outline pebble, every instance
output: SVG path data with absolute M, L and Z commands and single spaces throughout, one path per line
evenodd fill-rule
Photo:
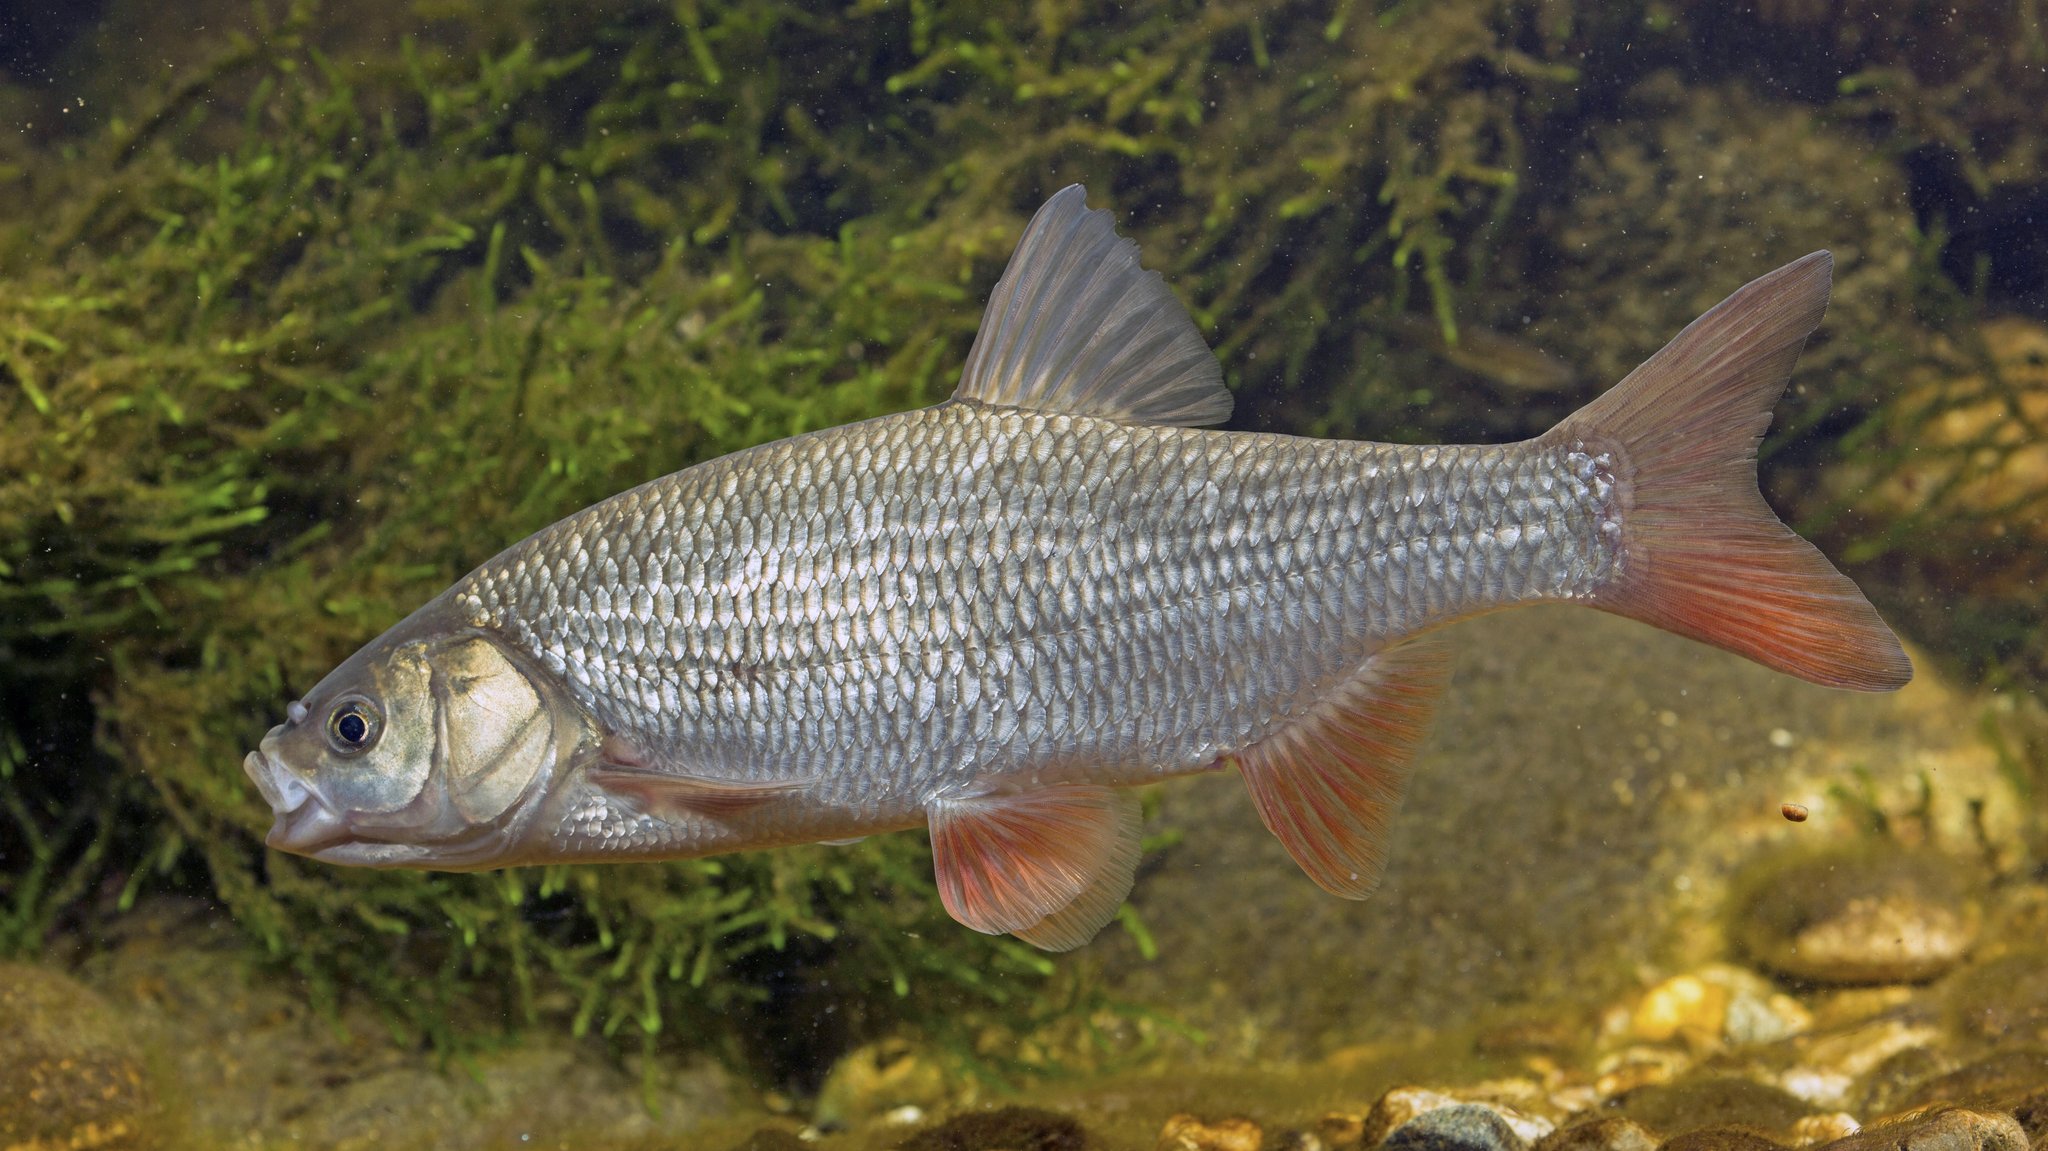
M 928 1112 L 951 1102 L 948 1075 L 932 1061 L 902 1039 L 891 1039 L 865 1045 L 846 1054 L 835 1063 L 821 1086 L 812 1121 L 821 1132 L 848 1129 L 908 1107 Z
M 1784 1146 L 1757 1129 L 1739 1124 L 1706 1127 L 1685 1132 L 1666 1141 L 1659 1151 L 1784 1151 Z
M 1397 1087 L 1386 1092 L 1375 1104 L 1365 1118 L 1359 1140 L 1360 1147 L 1371 1148 L 1390 1142 L 1395 1132 L 1434 1112 L 1463 1107 L 1476 1107 L 1493 1114 L 1524 1146 L 1548 1136 L 1556 1127 L 1551 1121 L 1486 1096 L 1508 1093 L 1518 1097 L 1539 1093 L 1538 1087 L 1516 1081 L 1503 1081 L 1451 1092 L 1416 1086 Z
M 1382 1151 L 1527 1151 L 1528 1143 L 1495 1109 L 1481 1104 L 1459 1103 L 1425 1112 L 1394 1129 L 1381 1145 Z
M 1938 1041 L 1941 1032 L 1926 1022 L 1896 1017 L 1885 1017 L 1808 1036 L 1797 1064 L 1778 1073 L 1775 1084 L 1813 1106 L 1828 1108 L 1848 1107 L 1853 1101 L 1863 1114 L 1881 1114 L 1898 1108 L 1885 1106 L 1873 1112 L 1867 1104 L 1872 1085 L 1888 1082 L 1891 1088 L 1900 1088 L 1943 1068 L 1931 1062 L 1930 1045 Z M 1858 1083 L 1865 1085 L 1862 1099 L 1856 1099 Z
M 1856 1134 L 1861 1130 L 1861 1124 L 1852 1116 L 1847 1113 L 1837 1111 L 1806 1116 L 1796 1121 L 1790 1129 L 1791 1142 L 1794 1147 L 1811 1147 L 1835 1142 Z
M 1156 1151 L 1262 1151 L 1263 1129 L 1250 1119 L 1239 1117 L 1207 1119 L 1184 1113 L 1170 1116 L 1163 1126 L 1155 1145 Z
M 1916 1108 L 1940 1104 L 2008 1110 L 2048 1088 L 2048 1053 L 2033 1051 L 2002 1052 L 1917 1083 L 1903 1097 L 1904 1108 Z
M 1803 1032 L 1812 1027 L 1812 1014 L 1757 973 L 1728 964 L 1714 964 L 1664 980 L 1646 992 L 1630 1016 L 1631 1033 L 1638 1039 L 1652 1044 L 1679 1040 L 1700 1049 L 1772 1043 Z
M 1640 1124 L 1624 1117 L 1605 1117 L 1560 1128 L 1537 1144 L 1534 1151 L 1656 1151 L 1659 1142 L 1655 1135 Z
M 1926 982 L 1954 968 L 1966 958 L 1977 937 L 1982 915 L 1957 864 L 1931 852 L 1907 852 L 1888 845 L 1883 849 L 1832 850 L 1764 861 L 1737 883 L 1747 894 L 1738 901 L 1736 933 L 1752 959 L 1770 970 L 1797 979 L 1826 984 Z
M 1956 1109 L 1908 1116 L 1894 1121 L 1875 1124 L 1854 1135 L 1825 1145 L 1823 1151 L 2029 1151 L 2029 1144 L 2023 1127 L 2010 1115 Z
M 1610 1099 L 1641 1087 L 1670 1083 L 1691 1068 L 1693 1061 L 1689 1055 L 1666 1047 L 1633 1046 L 1611 1053 L 1599 1061 L 1595 1069 L 1594 1089 L 1598 1099 Z
M 1352 1148 L 1361 1147 L 1365 1131 L 1365 1117 L 1347 1112 L 1334 1111 L 1323 1114 L 1315 1124 L 1314 1132 L 1325 1145 L 1334 1148 Z
M 2048 1146 L 2048 1087 L 2023 1100 L 2013 1108 L 2011 1113 L 2031 1141 L 2034 1151 L 2041 1151 Z
M 1667 1133 L 1683 1133 L 1711 1125 L 1736 1126 L 1776 1133 L 1787 1133 L 1797 1121 L 1811 1113 L 1811 1109 L 1801 1100 L 1778 1088 L 1732 1075 L 1704 1075 L 1669 1084 L 1639 1088 L 1611 1101 L 1609 1106 L 1652 1129 Z

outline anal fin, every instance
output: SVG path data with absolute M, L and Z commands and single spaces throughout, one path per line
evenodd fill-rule
M 1365 899 L 1376 887 L 1384 867 L 1386 834 L 1402 796 L 1415 753 L 1425 736 L 1448 675 L 1447 651 L 1437 641 L 1412 641 L 1374 654 L 1357 673 L 1288 727 L 1233 756 L 1261 818 L 1312 880 L 1329 892 L 1350 899 Z
M 947 911 L 962 924 L 988 934 L 1012 933 L 1045 950 L 1066 951 L 1086 943 L 1113 917 L 1132 887 L 1139 855 L 1139 805 L 1134 794 L 1096 785 L 1061 784 L 1033 790 L 936 799 L 927 805 L 938 885 Z

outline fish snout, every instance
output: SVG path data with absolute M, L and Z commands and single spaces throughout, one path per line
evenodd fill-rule
M 273 811 L 276 819 L 265 841 L 272 848 L 307 856 L 349 838 L 350 830 L 342 816 L 331 808 L 305 781 L 258 749 L 247 754 L 244 761 L 244 770 Z

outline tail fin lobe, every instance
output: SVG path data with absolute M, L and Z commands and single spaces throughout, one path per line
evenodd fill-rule
M 1822 250 L 1751 282 L 1703 315 L 1621 382 L 1545 435 L 1547 443 L 1617 445 L 1621 450 L 1623 556 L 1620 573 L 1595 601 L 1598 606 L 1731 651 L 1818 684 L 1867 691 L 1893 690 L 1910 680 L 1913 670 L 1897 639 L 1853 583 L 1773 514 L 1756 485 L 1756 452 L 1795 360 L 1826 309 L 1833 258 Z

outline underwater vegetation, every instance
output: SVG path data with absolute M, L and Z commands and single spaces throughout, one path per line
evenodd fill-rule
M 905 1026 L 1004 1064 L 993 1035 L 1104 1007 L 1025 946 L 954 929 L 943 917 L 919 836 L 676 864 L 451 876 L 344 872 L 262 850 L 269 816 L 240 773 L 241 754 L 311 679 L 504 544 L 622 487 L 752 443 L 943 398 L 1010 243 L 1045 192 L 1085 179 L 1191 307 L 1229 372 L 1245 423 L 1384 439 L 1510 438 L 1545 428 L 1734 284 L 1815 246 L 1837 251 L 1835 308 L 1767 447 L 1772 495 L 1905 607 L 1928 582 L 1983 577 L 1984 591 L 1952 614 L 1907 615 L 1964 666 L 2034 682 L 2048 669 L 2037 580 L 2048 482 L 2026 464 L 2048 386 L 1994 346 L 1986 315 L 2048 319 L 2048 271 L 1999 235 L 2048 181 L 2048 143 L 2025 127 L 2048 87 L 2034 8 L 1978 3 L 1942 26 L 1939 53 L 1881 6 L 1779 3 L 1733 18 L 1709 4 L 1516 2 L 1020 5 L 571 2 L 359 4 L 224 3 L 172 28 L 146 4 L 109 4 L 105 33 L 162 35 L 173 66 L 135 76 L 76 39 L 0 87 L 0 291 L 0 953 L 26 953 L 149 890 L 186 890 L 224 902 L 258 947 L 324 997 L 373 996 L 401 1026 L 445 1044 L 475 1024 L 566 1023 L 635 1046 L 675 1041 L 784 1071 Z M 1912 481 L 1900 461 L 1934 441 L 1939 459 Z M 1930 442 L 1925 431 L 1949 413 L 1989 412 Z

